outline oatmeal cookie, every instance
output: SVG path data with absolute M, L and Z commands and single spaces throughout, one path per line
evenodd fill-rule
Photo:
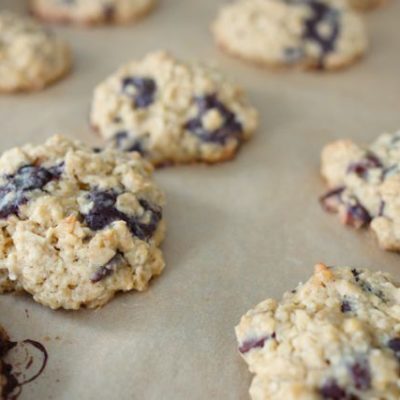
M 315 268 L 315 274 L 304 284 L 299 284 L 297 288 L 285 294 L 281 302 L 269 298 L 244 315 L 236 329 L 240 353 L 255 376 L 250 389 L 252 400 L 395 400 L 400 398 L 400 374 L 399 370 L 400 354 L 400 284 L 389 275 L 384 273 L 346 267 L 329 268 L 319 263 Z
M 320 201 L 325 210 L 338 214 L 342 223 L 357 228 L 370 227 L 377 237 L 380 245 L 384 250 L 400 251 L 400 131 L 393 134 L 382 134 L 370 147 L 361 147 L 349 140 L 339 140 L 327 145 L 322 151 L 321 162 L 321 172 L 329 187 L 328 192 L 321 197 Z
M 62 40 L 58 38 L 52 33 L 31 19 L 14 14 L 7 11 L 0 11 L 0 92 L 7 92 L 30 91 L 41 89 L 64 76 L 70 70 L 72 61 L 69 46 Z
M 190 65 L 178 60 L 168 53 L 161 51 L 147 55 L 143 60 L 131 62 L 123 67 L 96 88 L 92 105 L 91 118 L 92 125 L 105 138 L 112 141 L 113 146 L 123 150 L 139 152 L 155 165 L 163 165 L 171 163 L 189 163 L 199 161 L 213 163 L 233 158 L 243 142 L 251 137 L 257 125 L 257 112 L 248 102 L 242 90 L 224 79 L 217 71 L 196 64 Z
M 31 294 L 36 301 L 52 308 L 79 309 L 82 305 L 91 308 L 105 305 L 118 291 L 145 290 L 152 277 L 160 274 L 165 266 L 159 246 L 164 236 L 164 223 L 162 211 L 164 196 L 151 179 L 152 167 L 136 153 L 124 153 L 110 149 L 95 151 L 79 142 L 55 135 L 42 145 L 28 145 L 5 152 L 0 159 L 0 270 L 7 275 L 9 280 Z
M 275 66 L 299 66 L 310 69 L 329 70 L 341 68 L 350 65 L 358 59 L 367 51 L 367 37 L 365 27 L 359 15 L 351 10 L 342 0 L 238 0 L 222 7 L 212 27 L 213 34 L 218 45 L 227 52 L 242 59 L 262 65 Z
M 108 24 L 125 24 L 136 20 L 140 18 L 151 11 L 156 4 L 156 0 L 29 0 L 31 9 L 33 14 L 47 21 L 64 22 L 74 23 L 87 25 Z

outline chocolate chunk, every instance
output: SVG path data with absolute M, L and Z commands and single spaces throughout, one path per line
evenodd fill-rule
M 231 138 L 239 138 L 243 132 L 242 124 L 238 121 L 235 114 L 226 107 L 223 103 L 219 101 L 216 95 L 214 94 L 195 98 L 195 101 L 198 108 L 198 116 L 190 120 L 185 124 L 184 128 L 201 139 L 202 141 L 223 144 Z M 202 118 L 211 110 L 217 110 L 222 118 L 222 123 L 220 127 L 212 131 L 209 131 L 204 127 Z
M 362 272 L 356 269 L 352 269 L 351 271 L 357 284 L 360 286 L 363 291 L 373 294 L 382 300 L 382 301 L 387 302 L 387 300 L 382 290 L 372 287 L 371 284 L 364 280 L 360 278 L 360 276 Z
M 346 300 L 343 300 L 341 306 L 341 312 L 344 313 L 351 312 L 352 310 L 352 308 L 350 302 Z
M 104 228 L 111 223 L 117 220 L 122 220 L 122 213 L 114 207 L 117 197 L 116 193 L 112 191 L 92 191 L 87 197 L 94 203 L 89 213 L 84 215 L 85 220 L 90 229 L 95 230 L 99 230 Z
M 111 190 L 107 191 L 94 190 L 88 194 L 88 199 L 93 203 L 92 207 L 88 213 L 83 215 L 85 221 L 89 228 L 95 231 L 103 229 L 115 221 L 122 221 L 126 222 L 128 227 L 133 235 L 143 240 L 149 240 L 154 233 L 162 217 L 162 210 L 158 207 L 142 199 L 138 201 L 147 214 L 150 213 L 150 222 L 142 222 L 137 216 L 129 216 L 117 209 L 115 205 L 118 195 L 115 191 Z
M 131 95 L 130 90 L 129 90 L 132 86 L 135 88 L 134 93 L 134 104 L 136 108 L 146 108 L 150 106 L 154 101 L 156 90 L 157 88 L 156 83 L 153 79 L 149 78 L 135 77 L 125 77 L 122 82 L 122 89 L 125 94 Z
M 354 277 L 356 282 L 359 282 L 361 273 L 362 272 L 356 269 L 352 269 L 351 272 L 352 273 Z
M 371 384 L 371 376 L 369 366 L 366 360 L 363 360 L 352 365 L 350 369 L 354 385 L 358 390 L 363 390 L 361 391 L 367 390 L 370 388 Z
M 361 272 L 355 269 L 352 269 L 352 273 L 354 277 L 356 282 L 364 292 L 370 293 L 373 294 L 379 298 L 384 302 L 388 302 L 382 290 L 372 287 L 370 283 L 360 278 Z
M 328 382 L 323 385 L 319 392 L 323 399 L 336 400 L 347 400 L 348 398 L 346 391 L 336 383 L 337 382 L 333 380 Z
M 341 197 L 341 195 L 345 189 L 345 187 L 339 187 L 334 189 L 327 192 L 327 193 L 320 197 L 319 201 L 324 210 L 328 212 L 337 212 L 339 206 L 342 202 Z
M 122 264 L 124 261 L 123 255 L 121 253 L 117 252 L 106 264 L 98 268 L 95 272 L 90 279 L 92 283 L 96 283 L 100 281 L 113 274 L 118 266 Z
M 388 342 L 388 346 L 395 354 L 396 358 L 400 361 L 400 337 L 395 337 L 397 338 L 393 338 Z
M 239 348 L 239 352 L 243 354 L 248 352 L 252 349 L 257 348 L 263 348 L 266 341 L 270 339 L 275 339 L 277 334 L 273 333 L 271 334 L 273 335 L 268 335 L 261 338 L 251 339 L 248 340 L 242 343 L 242 344 Z
M 317 67 L 323 69 L 326 55 L 333 51 L 334 51 L 340 28 L 339 23 L 338 11 L 333 9 L 327 4 L 321 1 L 315 0 L 311 0 L 307 2 L 312 11 L 312 16 L 304 21 L 304 27 L 303 38 L 311 41 L 318 45 L 321 51 L 321 55 Z M 330 29 L 329 35 L 322 35 L 319 26 L 321 24 L 329 25 Z
M 354 197 L 351 200 L 351 202 L 345 201 L 344 202 L 342 194 L 346 187 L 338 187 L 328 192 L 319 199 L 321 206 L 328 212 L 333 212 L 342 211 L 341 205 L 344 209 L 344 214 L 341 214 L 342 221 L 344 224 L 352 226 L 356 228 L 360 228 L 366 225 L 371 222 L 371 216 L 364 206 Z
M 354 204 L 348 204 L 344 215 L 343 222 L 347 225 L 357 228 L 361 228 L 370 223 L 372 218 L 366 209 L 356 200 Z
M 23 166 L 13 175 L 6 176 L 7 183 L 0 187 L 0 218 L 6 218 L 13 214 L 18 214 L 19 207 L 28 201 L 27 193 L 37 190 L 44 190 L 44 187 L 51 181 L 59 179 L 63 171 L 64 165 L 63 163 L 49 168 L 45 168 L 40 166 L 29 165 Z
M 145 239 L 149 239 L 154 233 L 159 223 L 162 218 L 162 210 L 158 207 L 150 203 L 145 200 L 141 199 L 139 203 L 146 211 L 150 213 L 150 223 L 135 223 L 135 220 L 131 224 L 131 230 L 136 232 L 136 234 L 139 238 L 143 237 Z
M 113 140 L 114 144 L 117 149 L 122 151 L 131 152 L 136 151 L 143 155 L 145 153 L 142 139 L 136 138 L 125 131 L 120 131 L 114 135 Z
M 368 177 L 368 173 L 370 169 L 377 168 L 382 168 L 383 166 L 381 162 L 377 156 L 371 153 L 369 153 L 361 160 L 357 162 L 353 163 L 350 164 L 347 170 L 347 173 L 354 173 L 358 176 L 363 179 L 365 179 Z
M 23 191 L 31 191 L 37 189 L 42 189 L 47 183 L 51 181 L 54 177 L 50 170 L 44 168 L 27 165 L 19 169 L 15 175 L 9 176 L 10 180 L 9 184 L 13 189 Z

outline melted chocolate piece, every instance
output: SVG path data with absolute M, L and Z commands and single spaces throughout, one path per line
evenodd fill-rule
M 6 383 L 3 389 L 2 394 L 5 400 L 16 400 L 22 392 L 22 387 L 13 373 L 13 369 L 12 365 L 4 362 L 2 364 L 2 373 L 6 379 Z
M 201 139 L 203 142 L 212 142 L 221 144 L 221 145 L 231 138 L 239 138 L 243 132 L 242 124 L 238 121 L 235 114 L 226 107 L 223 103 L 218 100 L 217 96 L 215 94 L 194 98 L 198 108 L 198 116 L 190 120 L 185 124 L 184 128 Z M 202 119 L 208 111 L 213 110 L 213 109 L 218 111 L 223 120 L 222 125 L 218 128 L 212 131 L 208 131 L 203 125 Z
M 91 278 L 91 282 L 94 283 L 100 282 L 102 280 L 114 273 L 116 269 L 124 260 L 124 259 L 121 253 L 117 252 L 106 264 L 98 268 L 92 276 Z
M 319 392 L 323 399 L 336 400 L 344 400 L 348 399 L 346 391 L 341 387 L 334 380 L 328 382 L 323 385 Z
M 21 385 L 21 386 L 31 382 L 37 379 L 43 372 L 47 365 L 48 359 L 48 353 L 45 347 L 39 342 L 34 340 L 28 339 L 27 339 L 22 342 L 32 346 L 41 352 L 43 356 L 43 359 L 41 367 L 38 372 L 28 379 L 27 379 L 22 382 L 18 384 Z
M 363 291 L 373 294 L 379 298 L 384 302 L 388 302 L 387 301 L 385 298 L 384 293 L 380 290 L 372 287 L 368 282 L 364 281 L 360 281 L 359 284 Z
M 396 358 L 400 361 L 400 337 L 396 337 L 389 340 L 388 344 L 387 344 L 390 349 L 395 353 Z
M 346 187 L 340 187 L 329 191 L 319 199 L 321 205 L 325 211 L 330 212 L 338 212 L 340 205 L 345 206 L 345 211 L 343 215 L 341 215 L 344 224 L 357 228 L 360 228 L 370 223 L 372 218 L 367 210 L 357 199 L 353 197 L 351 203 L 345 202 L 342 198 L 342 194 Z
M 346 300 L 343 300 L 342 304 L 341 305 L 341 312 L 344 313 L 351 312 L 352 310 L 352 308 L 350 302 Z
M 248 340 L 242 343 L 242 344 L 239 348 L 239 352 L 243 354 L 244 354 L 255 348 L 263 348 L 266 341 L 270 339 L 275 339 L 277 334 L 273 333 L 271 334 L 273 335 L 268 335 L 261 338 L 253 339 Z
M 369 283 L 364 280 L 360 278 L 361 273 L 362 272 L 356 269 L 352 269 L 351 271 L 354 277 L 355 281 L 360 287 L 363 291 L 369 293 L 373 294 L 379 298 L 384 302 L 387 302 L 387 300 L 382 290 L 374 288 Z
M 358 390 L 360 390 L 364 391 L 369 389 L 371 385 L 371 375 L 369 366 L 367 362 L 363 360 L 352 365 L 350 369 L 354 385 Z
M 144 148 L 142 141 L 138 138 L 132 137 L 134 136 L 127 133 L 129 132 L 123 131 L 116 133 L 112 140 L 113 140 L 114 144 L 117 149 L 122 151 L 131 152 L 135 151 L 138 152 L 143 155 L 145 153 Z
M 149 78 L 135 77 L 125 77 L 122 82 L 122 89 L 124 93 L 130 95 L 129 88 L 133 86 L 135 88 L 134 103 L 135 107 L 139 109 L 149 107 L 154 101 L 155 95 L 157 88 L 156 83 L 153 79 Z
M 384 166 L 381 162 L 378 158 L 378 157 L 371 153 L 369 153 L 361 160 L 357 162 L 350 164 L 347 170 L 347 173 L 354 173 L 358 176 L 363 179 L 365 179 L 368 177 L 368 173 L 370 169 L 375 168 L 381 168 Z
M 118 194 L 112 190 L 106 191 L 94 190 L 88 194 L 88 198 L 94 204 L 88 213 L 83 215 L 85 221 L 89 228 L 95 231 L 103 229 L 115 221 L 122 221 L 126 222 L 128 227 L 133 235 L 143 240 L 149 240 L 154 233 L 162 217 L 162 211 L 159 207 L 150 204 L 150 203 L 143 199 L 139 200 L 139 204 L 143 207 L 146 213 L 150 213 L 150 222 L 146 223 L 139 220 L 138 217 L 128 215 L 118 210 L 115 206 Z
M 341 197 L 341 195 L 345 189 L 345 187 L 339 187 L 334 189 L 327 192 L 327 193 L 320 197 L 319 201 L 324 210 L 328 212 L 335 212 L 338 210 L 339 206 L 342 202 Z
M 354 269 L 351 270 L 351 274 L 352 273 L 354 278 L 356 282 L 359 282 L 360 280 L 361 271 L 358 270 L 354 268 Z
M 327 4 L 321 1 L 315 0 L 311 0 L 307 2 L 312 11 L 312 16 L 304 21 L 304 27 L 303 38 L 311 41 L 317 44 L 322 52 L 317 67 L 323 69 L 326 55 L 333 51 L 334 51 L 340 28 L 339 24 L 338 11 L 333 9 Z M 330 25 L 330 35 L 322 35 L 320 31 L 319 26 L 321 23 Z
M 372 218 L 366 209 L 356 200 L 355 204 L 347 205 L 346 213 L 345 213 L 343 222 L 347 225 L 357 228 L 361 228 L 370 223 Z
M 27 384 L 35 380 L 43 373 L 48 361 L 48 354 L 46 348 L 40 343 L 31 339 L 27 339 L 21 342 L 21 343 L 30 345 L 38 350 L 43 355 L 43 359 L 40 369 L 33 376 L 20 382 L 17 378 L 21 373 L 15 372 L 12 364 L 4 362 L 0 358 L 1 368 L 2 366 L 1 372 L 7 380 L 0 394 L 3 396 L 4 400 L 16 400 L 22 392 L 22 387 Z M 2 359 L 10 350 L 18 345 L 18 342 L 13 342 L 0 340 L 1 351 L 0 355 Z M 29 370 L 33 363 L 33 357 L 29 355 L 29 359 L 25 367 L 25 370 Z
M 35 190 L 44 190 L 44 188 L 49 182 L 60 178 L 63 170 L 63 163 L 49 168 L 45 168 L 40 166 L 29 165 L 23 166 L 13 175 L 6 175 L 7 183 L 0 187 L 0 218 L 6 218 L 11 215 L 17 215 L 20 206 L 28 202 L 27 194 Z
M 9 351 L 17 345 L 17 343 L 16 342 L 12 342 L 8 340 L 2 339 L 0 336 L 0 357 L 4 357 Z

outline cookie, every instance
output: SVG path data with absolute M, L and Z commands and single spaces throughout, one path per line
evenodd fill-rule
M 329 187 L 328 192 L 321 197 L 320 201 L 325 210 L 329 212 L 337 213 L 342 223 L 357 228 L 370 227 L 376 235 L 382 249 L 396 251 L 400 251 L 400 204 L 398 200 L 400 193 L 400 131 L 394 134 L 382 134 L 370 147 L 361 147 L 349 140 L 338 140 L 328 145 L 323 149 L 321 159 L 321 172 Z
M 223 6 L 212 27 L 215 40 L 220 47 L 227 52 L 244 60 L 267 66 L 298 66 L 309 69 L 330 70 L 338 69 L 350 65 L 358 59 L 367 51 L 367 37 L 364 25 L 359 15 L 352 11 L 340 0 L 238 0 Z
M 31 19 L 14 14 L 7 11 L 0 11 L 0 92 L 32 91 L 41 89 L 64 76 L 71 69 L 71 55 L 69 47 L 64 41 L 58 38 L 52 33 Z
M 172 163 L 189 163 L 202 161 L 210 164 L 233 158 L 243 142 L 251 137 L 257 125 L 257 112 L 248 102 L 242 90 L 224 79 L 217 71 L 197 64 L 186 64 L 166 52 L 160 51 L 148 55 L 141 61 L 134 61 L 120 68 L 117 72 L 100 84 L 95 90 L 91 113 L 91 124 L 106 139 L 111 140 L 114 146 L 126 151 L 138 151 L 156 166 Z
M 304 284 L 299 284 L 297 288 L 285 294 L 281 302 L 269 298 L 244 315 L 236 329 L 240 353 L 255 376 L 250 389 L 252 400 L 379 400 L 394 400 L 400 398 L 400 306 L 400 285 L 389 274 L 345 267 L 330 268 L 319 263 L 315 268 L 315 274 Z
M 89 25 L 104 24 L 124 24 L 132 22 L 143 16 L 152 10 L 156 3 L 156 0 L 30 0 L 30 7 L 33 14 L 47 21 L 64 22 Z
M 141 291 L 146 289 L 151 278 L 161 273 L 165 265 L 159 246 L 164 236 L 163 195 L 151 179 L 152 167 L 136 153 L 124 153 L 110 149 L 95 151 L 81 143 L 61 136 L 54 136 L 41 145 L 36 146 L 30 145 L 9 150 L 0 157 L 0 270 L 7 273 L 8 279 L 33 296 L 35 301 L 52 308 L 77 309 L 84 306 L 90 308 L 101 306 L 108 302 L 117 292 L 135 289 Z
M 348 0 L 349 5 L 355 9 L 358 10 L 364 11 L 366 10 L 370 10 L 379 7 L 383 5 L 388 1 L 386 0 Z

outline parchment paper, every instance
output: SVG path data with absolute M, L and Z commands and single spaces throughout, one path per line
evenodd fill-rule
M 0 151 L 30 141 L 39 143 L 53 133 L 62 132 L 93 143 L 101 142 L 88 128 L 88 111 L 93 87 L 129 58 L 140 58 L 148 51 L 161 48 L 172 50 L 180 57 L 217 63 L 231 78 L 244 86 L 261 113 L 261 126 L 255 138 L 245 146 L 235 161 L 211 167 L 195 166 L 169 168 L 158 171 L 155 177 L 167 194 L 166 218 L 168 225 L 167 239 L 163 247 L 168 266 L 164 274 L 153 282 L 149 292 L 122 294 L 101 310 L 72 312 L 52 311 L 32 301 L 29 296 L 0 296 L 0 320 L 15 339 L 29 338 L 42 341 L 49 351 L 49 364 L 43 375 L 34 383 L 24 388 L 21 399 L 175 399 L 246 399 L 251 375 L 237 353 L 233 329 L 244 312 L 266 297 L 277 297 L 309 276 L 315 263 L 320 261 L 330 264 L 361 266 L 388 271 L 400 278 L 400 256 L 380 250 L 372 234 L 342 227 L 334 216 L 327 215 L 320 209 L 317 198 L 325 189 L 318 172 L 320 148 L 328 141 L 347 136 L 367 143 L 384 131 L 394 131 L 400 127 L 400 44 L 398 31 L 400 0 L 393 0 L 391 5 L 366 17 L 371 39 L 371 51 L 364 61 L 343 72 L 318 74 L 289 71 L 264 71 L 225 56 L 215 48 L 208 27 L 221 1 L 209 0 L 161 0 L 157 11 L 137 25 L 120 28 L 82 29 L 70 27 L 55 28 L 59 34 L 70 40 L 75 54 L 75 70 L 69 78 L 41 93 L 0 97 Z M 1 7 L 24 10 L 24 2 L 17 0 L 0 0 Z

